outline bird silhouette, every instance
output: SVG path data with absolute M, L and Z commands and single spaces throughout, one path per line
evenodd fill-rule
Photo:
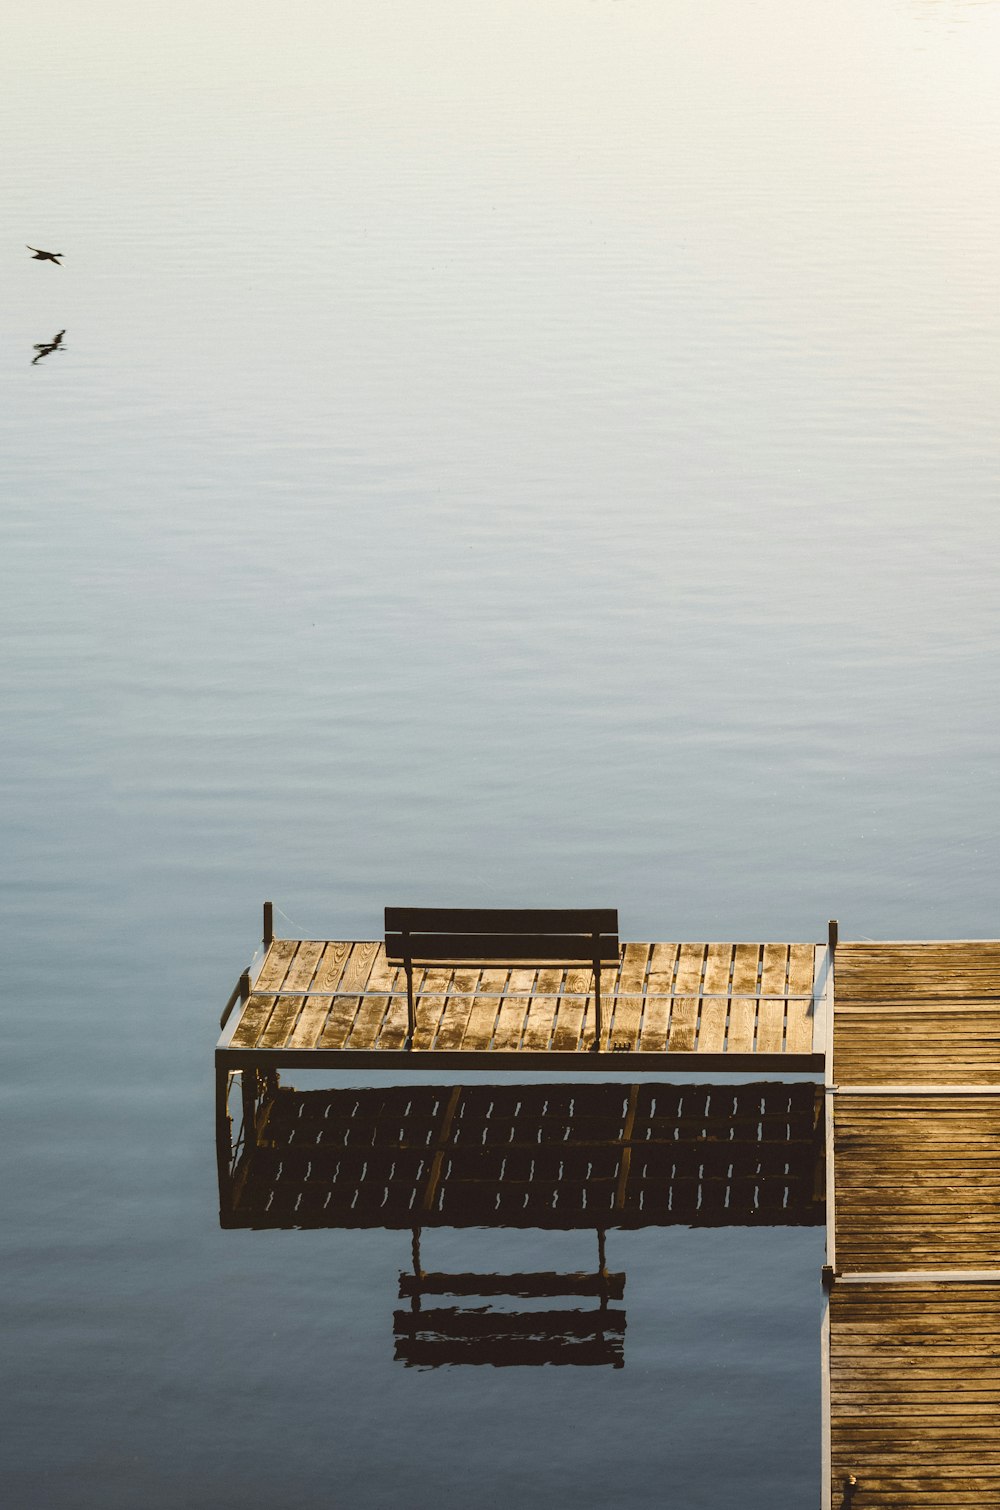
M 53 253 L 41 250 L 28 245 L 26 248 L 34 253 L 33 260 L 47 260 L 61 266 L 60 260 L 64 254 L 62 253 Z
M 50 342 L 36 343 L 34 347 L 38 355 L 32 359 L 31 365 L 33 365 L 56 350 L 61 348 L 62 344 L 62 339 L 65 333 L 65 329 L 57 333 Z

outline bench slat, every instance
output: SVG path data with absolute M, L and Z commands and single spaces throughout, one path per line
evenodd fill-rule
M 387 934 L 400 932 L 443 933 L 495 933 L 522 935 L 533 934 L 603 933 L 618 934 L 618 913 L 616 908 L 533 909 L 481 909 L 405 907 L 385 907 L 385 929 Z
M 442 961 L 476 960 L 483 963 L 516 959 L 533 962 L 559 961 L 618 962 L 619 945 L 616 937 L 590 937 L 580 934 L 526 934 L 508 933 L 492 934 L 434 933 L 408 934 L 387 931 L 385 943 L 387 957 L 391 962 L 406 959 Z

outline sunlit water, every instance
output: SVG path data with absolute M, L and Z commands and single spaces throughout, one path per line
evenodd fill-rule
M 0 58 L 5 230 L 0 318 L 3 696 L 5 1302 L 9 1310 L 2 1458 L 12 1504 L 61 1510 L 423 1505 L 795 1507 L 816 1501 L 819 1451 L 818 1232 L 657 1230 L 609 1238 L 609 1263 L 628 1272 L 625 1369 L 404 1369 L 392 1361 L 392 1310 L 408 1243 L 399 1233 L 224 1233 L 217 1228 L 210 1058 L 219 1008 L 255 944 L 265 895 L 309 935 L 375 936 L 385 902 L 612 904 L 628 938 L 820 938 L 832 914 L 846 937 L 997 935 L 998 326 L 1000 12 L 994 3 L 528 3 L 79 5 L 10 3 Z M 578 1268 L 580 1234 L 436 1233 L 439 1267 Z M 23 243 L 65 252 L 63 267 L 32 260 Z M 63 347 L 30 362 L 64 328 Z

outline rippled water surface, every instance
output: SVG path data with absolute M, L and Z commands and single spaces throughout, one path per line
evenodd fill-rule
M 818 1230 L 658 1229 L 609 1235 L 608 1264 L 627 1273 L 625 1368 L 405 1368 L 393 1360 L 392 1319 L 408 1233 L 220 1231 L 212 1134 L 212 1052 L 219 1009 L 255 944 L 265 895 L 307 936 L 374 937 L 385 902 L 616 904 L 627 938 L 820 939 L 834 914 L 844 936 L 997 936 L 997 671 L 1000 10 L 992 0 L 510 3 L 87 4 L 11 2 L 0 61 L 5 236 L 0 314 L 0 775 L 5 934 L 3 1033 L 5 1348 L 4 1478 L 25 1510 L 434 1506 L 796 1506 L 815 1502 L 819 1483 Z M 592 1233 L 438 1231 L 428 1240 L 434 1267 L 504 1272 L 588 1267 Z M 33 260 L 23 244 L 64 252 L 63 266 Z

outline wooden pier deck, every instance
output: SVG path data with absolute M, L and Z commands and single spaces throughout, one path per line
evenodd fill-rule
M 273 939 L 255 975 L 234 992 L 215 1057 L 219 1068 L 299 1066 L 488 1069 L 607 1069 L 607 1055 L 615 1054 L 615 1069 L 682 1067 L 685 1060 L 698 1069 L 822 1071 L 827 949 L 811 943 L 626 943 L 616 964 L 602 971 L 603 1031 L 600 1047 L 595 1044 L 594 978 L 590 967 L 520 967 L 460 964 L 415 969 L 416 1029 L 412 1049 L 406 1049 L 407 999 L 403 969 L 388 961 L 382 941 L 316 941 Z
M 836 953 L 832 1039 L 827 1057 L 828 1263 L 832 1271 L 824 1329 L 826 1417 L 824 1505 L 834 1510 L 892 1506 L 915 1510 L 977 1510 L 1000 1505 L 1000 1024 L 1000 943 L 841 944 Z
M 586 966 L 466 964 L 414 968 L 415 1032 L 407 1048 L 407 984 L 381 942 L 270 940 L 256 974 L 245 972 L 227 1007 L 216 1052 L 219 1148 L 229 1147 L 228 1091 L 235 1075 L 242 1084 L 244 1146 L 255 1146 L 254 1163 L 220 1160 L 220 1187 L 230 1190 L 229 1224 L 338 1225 L 376 1189 L 379 1211 L 398 1196 L 409 1213 L 418 1197 L 424 1222 L 445 1221 L 501 1188 L 486 1152 L 468 1166 L 459 1148 L 462 1118 L 480 1115 L 467 1091 L 429 1091 L 454 1112 L 430 1155 L 398 1131 L 387 1184 L 375 1143 L 358 1171 L 339 1154 L 299 1153 L 270 1139 L 257 1118 L 283 1067 L 497 1070 L 665 1070 L 824 1073 L 827 1258 L 823 1323 L 823 1510 L 977 1510 L 1000 1505 L 1000 997 L 1000 942 L 840 943 L 832 924 L 829 944 L 628 943 L 602 970 L 603 1033 L 596 1043 L 594 977 Z M 636 1223 L 630 1171 L 647 1092 L 632 1086 L 633 1124 L 625 1101 L 612 1107 L 600 1163 L 601 1190 L 588 1191 L 585 1207 L 602 1206 L 601 1226 Z M 678 1128 L 663 1153 L 644 1145 L 642 1209 L 656 1222 L 688 1186 L 674 1156 Z M 562 1203 L 563 1164 L 552 1188 L 538 1189 L 539 1211 Z M 436 1192 L 453 1192 L 448 1216 L 426 1195 L 429 1178 Z

